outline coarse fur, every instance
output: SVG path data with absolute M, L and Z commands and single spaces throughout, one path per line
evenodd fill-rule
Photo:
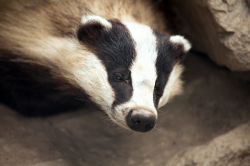
M 31 115 L 42 115 L 36 111 L 44 113 L 52 113 L 56 110 L 64 110 L 78 108 L 89 102 L 101 108 L 116 124 L 127 128 L 125 117 L 131 110 L 145 110 L 153 114 L 157 119 L 157 109 L 166 104 L 170 98 L 181 92 L 181 82 L 179 78 L 182 72 L 181 61 L 184 55 L 191 47 L 188 41 L 181 36 L 172 36 L 168 33 L 161 16 L 149 1 L 137 0 L 62 0 L 25 0 L 4 2 L 0 0 L 1 7 L 0 30 L 0 100 L 23 113 Z M 116 82 L 112 76 L 122 73 L 128 76 L 126 83 Z M 160 88 L 160 94 L 156 95 L 157 84 Z

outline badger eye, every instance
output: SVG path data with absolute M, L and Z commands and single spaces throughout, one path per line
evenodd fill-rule
M 114 82 L 119 82 L 130 83 L 131 78 L 130 77 L 130 72 L 115 72 L 114 74 L 113 72 L 112 79 Z
M 124 77 L 122 73 L 114 73 L 112 79 L 112 80 L 116 82 L 120 82 L 124 81 Z

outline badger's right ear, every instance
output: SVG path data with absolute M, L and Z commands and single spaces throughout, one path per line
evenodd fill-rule
M 181 61 L 185 56 L 187 52 L 191 49 L 191 45 L 189 41 L 182 36 L 178 35 L 177 35 L 170 36 L 170 40 L 169 38 L 170 43 L 169 50 L 173 56 L 176 61 Z
M 90 41 L 94 39 L 96 39 L 105 31 L 107 31 L 112 28 L 112 24 L 106 19 L 102 17 L 98 16 L 83 16 L 81 19 L 81 24 L 77 32 L 77 36 L 78 40 L 82 42 L 86 42 Z

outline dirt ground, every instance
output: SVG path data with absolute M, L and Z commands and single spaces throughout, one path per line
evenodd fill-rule
M 0 106 L 1 113 L 0 120 L 0 166 L 142 166 L 159 166 L 166 165 L 169 160 L 176 154 L 188 148 L 205 144 L 217 137 L 245 123 L 250 120 L 250 82 L 245 73 L 239 80 L 238 73 L 232 73 L 225 69 L 216 66 L 206 58 L 195 55 L 191 55 L 186 62 L 186 71 L 184 74 L 184 79 L 186 83 L 183 95 L 177 97 L 160 111 L 157 127 L 151 132 L 143 134 L 133 132 L 122 129 L 112 124 L 104 114 L 99 111 L 93 110 L 82 110 L 46 118 L 24 118 L 4 106 Z

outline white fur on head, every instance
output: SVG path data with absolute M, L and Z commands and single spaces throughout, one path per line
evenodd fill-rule
M 191 49 L 191 45 L 189 41 L 182 36 L 178 35 L 175 35 L 170 37 L 170 42 L 174 43 L 175 44 L 183 45 L 185 53 L 186 52 L 187 52 Z
M 113 101 L 114 103 L 115 95 L 111 86 L 109 83 L 108 78 L 108 74 L 105 67 L 102 63 L 94 54 L 86 52 L 82 52 L 82 58 L 79 62 L 78 60 L 78 64 L 76 67 L 73 71 L 76 80 L 81 87 L 82 87 L 95 103 L 97 103 L 110 117 L 111 113 L 111 108 Z
M 178 65 L 175 65 L 169 76 L 167 84 L 166 84 L 164 89 L 163 94 L 159 101 L 158 108 L 160 108 L 164 106 L 172 97 L 181 93 L 182 89 L 182 81 L 180 79 L 180 75 L 182 74 L 183 68 L 181 65 L 177 64 Z
M 133 23 L 124 22 L 124 25 L 128 28 L 129 32 L 135 43 L 136 57 L 131 67 L 131 72 L 133 91 L 133 95 L 129 101 L 120 105 L 116 106 L 116 112 L 122 114 L 116 117 L 125 119 L 123 114 L 129 113 L 123 111 L 130 111 L 131 109 L 138 108 L 151 111 L 157 118 L 157 112 L 154 105 L 153 97 L 155 81 L 157 76 L 156 72 L 155 63 L 157 56 L 157 52 L 156 48 L 157 44 L 156 38 L 151 28 L 147 26 L 139 24 Z
M 102 17 L 93 15 L 89 15 L 87 16 L 83 16 L 81 19 L 81 23 L 83 24 L 94 23 L 98 23 L 105 27 L 106 28 L 112 28 L 112 25 L 109 21 Z

